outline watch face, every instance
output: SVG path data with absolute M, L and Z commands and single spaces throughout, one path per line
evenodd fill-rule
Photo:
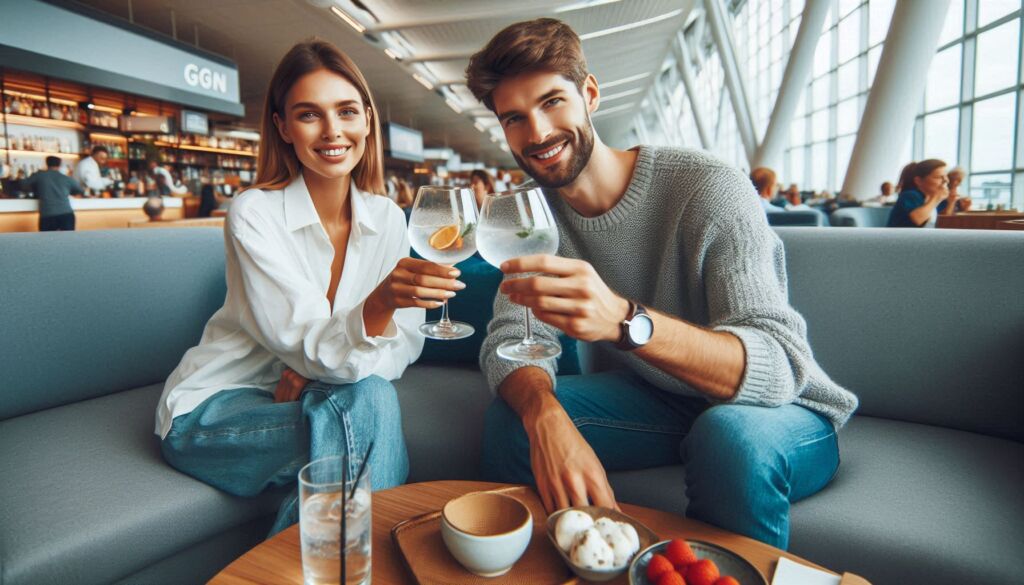
M 629 330 L 629 335 L 633 343 L 637 345 L 642 345 L 647 343 L 651 338 L 653 334 L 653 321 L 647 316 L 648 315 L 637 315 L 630 321 Z

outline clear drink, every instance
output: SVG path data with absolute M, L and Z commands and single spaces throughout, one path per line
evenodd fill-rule
M 556 227 L 536 228 L 531 230 L 523 229 L 489 228 L 485 226 L 480 229 L 478 246 L 481 256 L 489 263 L 496 267 L 513 258 L 538 254 L 556 254 L 558 246 L 558 233 Z
M 341 585 L 341 503 L 342 499 L 340 467 L 345 458 L 333 457 L 315 461 L 300 472 L 300 479 L 311 465 L 318 465 L 322 474 L 321 478 L 330 477 L 330 471 L 337 471 L 337 482 L 319 483 L 300 481 L 300 535 L 304 585 Z M 371 581 L 371 528 L 372 524 L 371 501 L 367 469 L 352 497 L 347 501 L 345 523 L 345 585 L 369 585 Z M 352 481 L 347 483 L 346 497 L 351 492 Z

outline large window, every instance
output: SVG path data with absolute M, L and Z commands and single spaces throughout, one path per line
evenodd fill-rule
M 962 166 L 970 177 L 965 187 L 975 201 L 975 208 L 1024 207 L 1024 144 L 1019 137 L 1024 118 L 1021 107 L 1024 76 L 1019 58 L 1022 51 L 1022 0 L 952 0 L 924 86 L 917 97 L 909 87 L 910 99 L 919 99 L 920 109 L 913 130 L 900 145 L 893 145 L 892 169 L 887 169 L 893 183 L 905 162 L 938 157 L 952 166 Z M 782 168 L 776 170 L 782 183 L 795 183 L 804 190 L 837 192 L 841 189 L 897 0 L 829 0 L 829 10 L 816 47 L 810 79 L 802 93 L 789 132 Z M 804 6 L 803 0 L 722 0 L 729 10 L 738 68 L 744 82 L 758 141 L 763 140 Z M 690 65 L 697 79 L 696 104 L 691 104 L 675 71 L 662 77 L 663 107 L 683 129 L 658 135 L 664 141 L 699 147 L 693 121 L 694 105 L 703 113 L 715 154 L 744 169 L 749 167 L 724 79 L 722 64 L 706 25 L 692 23 L 686 32 L 696 62 Z

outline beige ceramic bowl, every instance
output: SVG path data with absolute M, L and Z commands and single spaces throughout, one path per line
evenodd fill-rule
M 483 577 L 493 577 L 505 574 L 524 553 L 532 536 L 533 525 L 532 516 L 528 508 L 517 499 L 507 495 L 485 492 L 465 494 L 448 502 L 442 510 L 442 536 L 444 543 L 455 559 L 469 571 Z

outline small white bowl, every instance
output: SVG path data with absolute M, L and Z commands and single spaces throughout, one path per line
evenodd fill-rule
M 506 574 L 524 553 L 531 539 L 533 528 L 532 516 L 528 508 L 518 500 L 510 496 L 486 492 L 475 492 L 450 500 L 443 508 L 441 532 L 444 543 L 455 559 L 470 572 L 482 577 L 494 577 Z
M 640 544 L 638 551 L 642 551 L 659 540 L 656 534 L 634 518 L 613 509 L 594 506 L 582 506 L 562 509 L 552 514 L 548 517 L 546 526 L 549 539 L 566 564 L 576 575 L 586 580 L 594 582 L 602 582 L 611 580 L 623 574 L 630 566 L 632 559 L 621 567 L 612 569 L 596 570 L 576 566 L 571 560 L 569 554 L 561 549 L 558 545 L 555 532 L 558 519 L 561 515 L 570 510 L 575 510 L 587 513 L 595 520 L 604 517 L 616 521 L 630 524 L 637 532 Z

